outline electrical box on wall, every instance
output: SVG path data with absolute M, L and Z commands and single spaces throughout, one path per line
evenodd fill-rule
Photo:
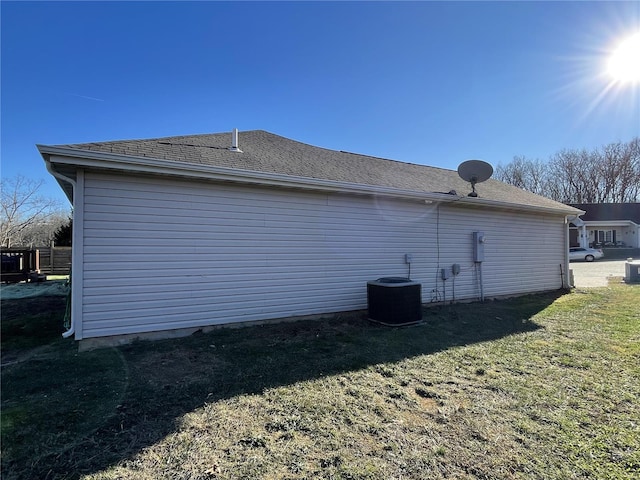
M 441 279 L 446 281 L 450 277 L 448 269 L 442 268 L 440 271 L 441 275 Z
M 480 262 L 484 261 L 484 255 L 485 237 L 484 232 L 477 231 L 473 233 L 473 258 L 474 262 Z

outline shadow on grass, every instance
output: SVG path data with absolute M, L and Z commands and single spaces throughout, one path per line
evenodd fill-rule
M 401 328 L 382 327 L 367 321 L 364 313 L 337 315 L 325 320 L 274 324 L 236 329 L 223 329 L 182 339 L 139 343 L 119 348 L 78 354 L 70 341 L 57 341 L 57 355 L 49 355 L 38 364 L 13 367 L 3 374 L 3 397 L 9 396 L 9 406 L 27 405 L 36 412 L 20 411 L 16 417 L 3 422 L 3 447 L 2 478 L 76 478 L 84 474 L 99 472 L 134 455 L 176 430 L 176 423 L 183 415 L 209 403 L 243 394 L 258 394 L 266 389 L 430 354 L 452 348 L 537 330 L 540 326 L 530 319 L 560 296 L 562 291 L 500 301 L 426 308 L 423 322 L 416 326 Z M 39 398 L 48 394 L 55 399 L 46 407 Z

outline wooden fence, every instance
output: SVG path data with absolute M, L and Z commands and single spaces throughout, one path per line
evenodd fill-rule
M 40 273 L 48 275 L 68 275 L 70 271 L 72 250 L 72 247 L 40 247 L 38 248 L 40 260 Z
M 68 275 L 70 272 L 72 247 L 44 247 L 42 248 L 33 249 L 17 248 L 1 249 L 1 255 L 2 263 L 1 268 L 0 281 L 5 282 L 16 282 L 28 280 L 39 281 L 45 278 L 46 275 Z
M 11 249 L 2 249 L 1 260 L 1 269 L 0 278 L 3 283 L 13 283 L 22 281 L 26 281 L 30 279 L 39 272 L 39 253 L 37 250 L 29 249 L 9 248 Z

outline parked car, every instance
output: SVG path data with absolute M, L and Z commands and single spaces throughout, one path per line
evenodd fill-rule
M 591 262 L 604 256 L 602 249 L 587 248 L 577 247 L 571 247 L 569 254 L 569 260 L 583 260 L 589 262 Z

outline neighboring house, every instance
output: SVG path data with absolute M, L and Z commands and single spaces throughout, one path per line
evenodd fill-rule
M 583 212 L 495 180 L 477 184 L 478 198 L 468 197 L 472 187 L 454 171 L 315 147 L 263 131 L 244 131 L 238 137 L 229 133 L 38 147 L 49 169 L 73 202 L 73 236 L 72 329 L 65 334 L 79 339 L 120 336 L 112 342 L 151 332 L 183 334 L 209 326 L 366 309 L 366 282 L 385 276 L 408 276 L 421 283 L 423 303 L 502 297 L 567 287 L 568 255 L 568 220 Z M 473 232 L 484 232 L 484 262 L 474 262 Z M 453 263 L 461 267 L 456 277 L 451 273 Z M 441 280 L 443 268 L 449 280 Z
M 640 248 L 640 203 L 624 203 L 618 204 L 608 203 L 572 204 L 570 205 L 586 212 L 579 219 L 583 221 L 580 229 L 571 227 L 570 236 L 571 246 L 613 247 L 617 246 Z

